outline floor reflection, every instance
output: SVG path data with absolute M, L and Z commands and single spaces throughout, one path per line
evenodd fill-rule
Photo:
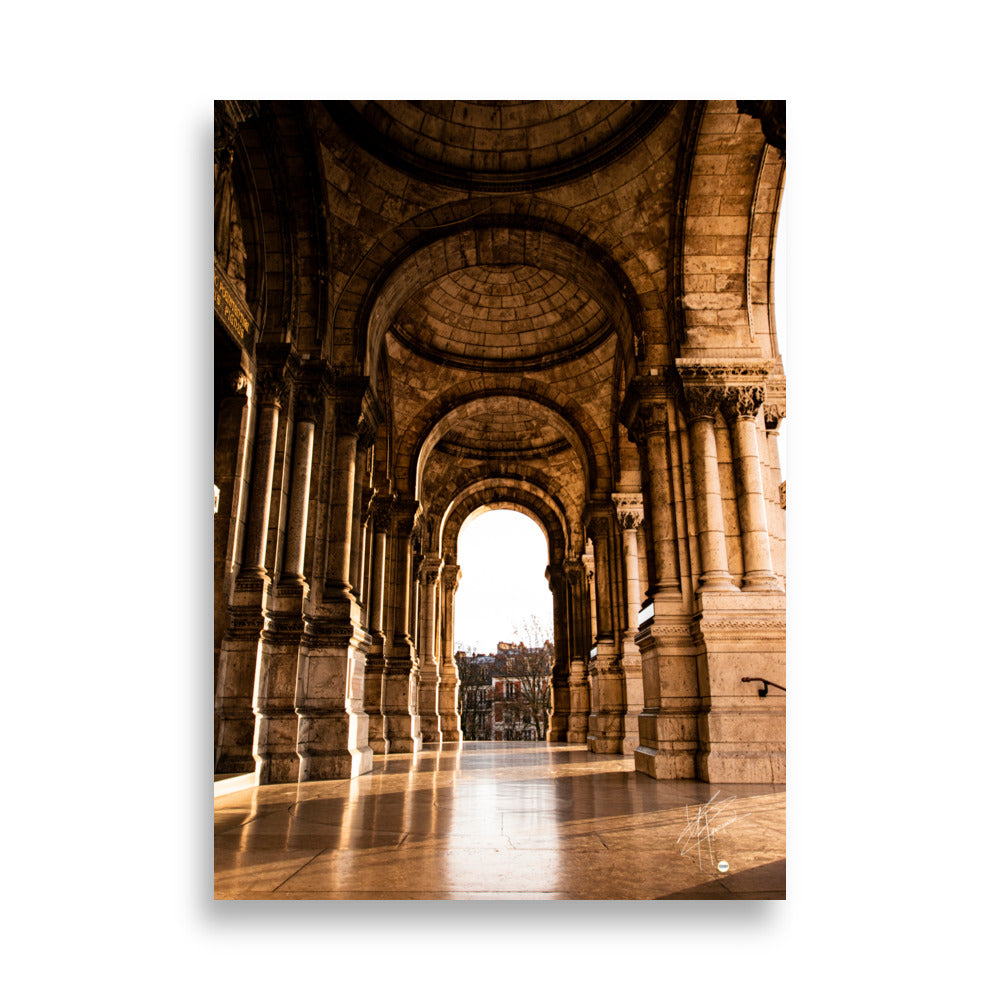
M 577 746 L 521 743 L 446 744 L 415 755 L 377 757 L 373 772 L 351 780 L 253 788 L 216 798 L 216 898 L 519 899 L 784 898 L 785 798 L 783 786 L 712 785 L 691 781 L 658 782 L 636 773 L 626 757 L 593 754 Z M 715 807 L 725 801 L 725 815 Z

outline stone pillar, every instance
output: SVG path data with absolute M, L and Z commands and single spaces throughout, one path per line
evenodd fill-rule
M 446 562 L 441 573 L 441 605 L 442 613 L 439 703 L 439 716 L 442 742 L 462 742 L 461 721 L 459 711 L 460 684 L 454 655 L 455 598 L 461 575 L 460 566 Z
M 546 575 L 553 598 L 553 658 L 547 738 L 547 742 L 566 742 L 570 711 L 569 668 L 570 654 L 570 624 L 567 606 L 567 591 L 566 576 L 562 565 L 549 565 L 546 570 Z
M 297 750 L 300 760 L 299 781 L 354 777 L 372 769 L 372 751 L 368 743 L 368 718 L 363 709 L 365 656 L 369 642 L 360 607 L 350 587 L 351 541 L 354 534 L 354 518 L 361 516 L 354 506 L 356 453 L 370 445 L 382 414 L 365 378 L 343 378 L 336 381 L 333 491 L 329 510 L 326 573 L 321 600 L 306 612 L 294 704 L 298 715 Z
M 689 433 L 691 441 L 695 499 L 702 573 L 700 579 L 699 591 L 731 591 L 737 589 L 728 568 L 715 435 L 715 415 L 724 394 L 720 387 L 685 387 Z
M 641 655 L 635 641 L 638 630 L 638 616 L 641 600 L 637 530 L 644 520 L 642 494 L 614 494 L 613 498 L 622 531 L 626 581 L 627 611 L 627 627 L 622 643 L 621 667 L 624 677 L 626 710 L 625 714 L 622 752 L 630 755 L 639 745 L 639 720 L 644 704 L 642 665 Z
M 421 749 L 420 720 L 417 710 L 417 688 L 419 676 L 411 635 L 408 630 L 412 565 L 411 535 L 419 505 L 414 501 L 399 499 L 393 502 L 391 525 L 387 534 L 385 624 L 386 637 L 385 668 L 383 678 L 383 707 L 386 753 L 414 753 Z
M 282 573 L 268 600 L 255 679 L 253 706 L 256 719 L 254 735 L 253 755 L 256 763 L 256 783 L 260 785 L 298 781 L 300 763 L 297 751 L 298 718 L 295 711 L 295 692 L 300 643 L 303 629 L 302 605 L 307 588 L 304 572 L 304 559 L 315 431 L 319 408 L 318 393 L 302 386 L 296 394 L 295 405 L 296 416 L 290 493 Z
M 567 586 L 567 600 L 570 623 L 570 655 L 568 685 L 569 697 L 569 708 L 566 736 L 567 743 L 586 743 L 590 708 L 590 690 L 587 676 L 590 646 L 591 601 L 587 581 L 587 572 L 581 557 L 565 560 L 564 569 Z
M 367 615 L 367 627 L 370 638 L 369 652 L 366 657 L 364 709 L 369 718 L 369 743 L 374 753 L 384 754 L 386 750 L 383 709 L 383 678 L 385 670 L 385 642 L 384 621 L 387 533 L 390 523 L 390 497 L 376 496 L 371 503 L 369 525 L 372 538 L 371 559 Z
M 215 465 L 216 513 L 214 526 L 214 686 L 218 685 L 221 648 L 229 617 L 229 607 L 234 580 L 239 569 L 243 543 L 250 456 L 252 442 L 249 397 L 249 380 L 242 369 L 236 368 L 220 373 L 222 383 L 217 390 L 222 396 L 219 406 L 215 443 Z
M 440 679 L 438 662 L 435 655 L 436 617 L 436 593 L 442 562 L 437 552 L 424 555 L 419 570 L 418 577 L 420 589 L 420 677 L 418 689 L 421 734 L 424 745 L 440 743 L 442 738 L 438 712 Z
M 587 526 L 594 548 L 595 596 L 596 618 L 596 653 L 591 669 L 591 710 L 588 722 L 587 748 L 596 753 L 622 753 L 625 707 L 624 680 L 615 630 L 615 596 L 612 584 L 611 551 L 613 528 L 613 514 L 609 508 L 590 513 Z
M 234 583 L 228 626 L 221 645 L 215 704 L 218 724 L 215 773 L 245 773 L 256 769 L 252 753 L 254 727 L 253 690 L 260 635 L 264 623 L 263 602 L 265 589 L 270 581 L 265 565 L 266 546 L 281 400 L 286 388 L 282 369 L 261 368 L 256 378 L 257 424 L 252 463 L 252 483 L 241 567 Z
M 684 445 L 677 427 L 676 396 L 679 388 L 676 378 L 645 376 L 634 379 L 626 394 L 621 417 L 643 457 L 645 495 L 648 506 L 647 534 L 652 548 L 653 569 L 648 594 L 652 598 L 654 615 L 639 628 L 634 641 L 641 655 L 642 708 L 636 721 L 638 744 L 634 749 L 635 771 L 657 778 L 695 778 L 700 708 L 696 652 L 690 636 L 692 587 L 689 577 L 692 571 L 687 543 L 688 529 L 681 472 L 681 455 Z M 632 694 L 627 695 L 631 715 Z
M 729 386 L 721 408 L 732 431 L 738 495 L 738 502 L 744 570 L 743 590 L 769 592 L 781 589 L 773 571 L 771 559 L 766 510 L 757 439 L 756 416 L 765 396 L 763 386 Z
M 785 405 L 766 403 L 764 408 L 765 416 L 766 439 L 770 477 L 769 491 L 768 521 L 772 543 L 772 557 L 775 573 L 784 588 L 785 581 L 785 542 L 786 536 L 784 503 L 781 495 L 782 473 L 778 441 L 780 425 L 785 416 Z

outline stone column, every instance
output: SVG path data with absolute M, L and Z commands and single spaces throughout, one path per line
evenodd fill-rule
M 553 599 L 553 659 L 547 742 L 566 742 L 570 712 L 569 669 L 570 654 L 570 624 L 567 606 L 566 577 L 563 566 L 551 565 L 546 568 L 546 576 Z
M 214 522 L 214 685 L 218 685 L 221 647 L 229 619 L 229 607 L 234 579 L 239 569 L 242 550 L 250 458 L 252 443 L 249 397 L 249 379 L 241 368 L 221 372 L 222 384 L 217 391 L 225 397 L 220 400 L 215 443 L 215 464 L 216 514 Z
M 689 386 L 684 389 L 687 406 L 688 428 L 692 446 L 692 473 L 694 478 L 695 499 L 702 573 L 700 579 L 699 591 L 731 591 L 737 589 L 728 568 L 715 435 L 715 415 L 723 396 L 723 389 L 714 387 Z
M 590 708 L 590 691 L 587 674 L 590 646 L 590 630 L 591 602 L 586 578 L 587 572 L 581 557 L 565 560 L 564 569 L 567 586 L 567 600 L 570 622 L 570 656 L 568 686 L 569 694 L 569 710 L 566 737 L 567 743 L 586 743 Z
M 642 494 L 614 494 L 613 498 L 622 530 L 627 594 L 627 628 L 622 644 L 621 664 L 624 677 L 626 710 L 625 714 L 622 753 L 631 754 L 639 745 L 639 720 L 643 707 L 643 683 L 641 655 L 635 641 L 638 628 L 638 617 L 641 601 L 637 530 L 644 520 Z
M 653 551 L 648 595 L 652 598 L 654 615 L 640 627 L 634 638 L 641 657 L 641 709 L 635 722 L 638 744 L 633 750 L 636 771 L 657 778 L 695 778 L 700 710 L 697 658 L 690 635 L 692 590 L 681 458 L 685 443 L 678 432 L 676 402 L 679 384 L 675 377 L 638 376 L 629 386 L 622 408 L 622 420 L 643 457 L 644 492 L 648 506 L 646 529 Z M 627 690 L 628 715 L 632 715 L 635 694 Z M 623 657 L 627 669 L 628 655 Z
M 446 562 L 441 573 L 441 607 L 442 611 L 439 710 L 442 742 L 462 742 L 461 721 L 459 711 L 460 684 L 454 655 L 455 598 L 461 575 L 460 566 Z
M 356 456 L 359 446 L 363 451 L 372 441 L 382 413 L 365 378 L 341 378 L 335 383 L 335 437 L 333 443 L 333 487 L 328 519 L 327 562 L 322 598 L 306 615 L 294 702 L 298 717 L 297 750 L 300 760 L 299 781 L 353 777 L 372 769 L 372 751 L 368 742 L 368 718 L 363 709 L 365 657 L 369 641 L 359 605 L 350 587 L 351 546 L 355 518 L 361 516 L 354 506 Z
M 252 482 L 241 568 L 234 583 L 228 626 L 221 646 L 215 706 L 218 724 L 215 773 L 245 773 L 256 769 L 252 753 L 254 727 L 253 690 L 260 634 L 263 626 L 263 597 L 270 580 L 265 566 L 266 546 L 281 400 L 286 388 L 281 369 L 262 368 L 258 373 L 255 388 L 257 399 L 257 425 L 252 463 Z
M 390 497 L 376 496 L 371 503 L 369 525 L 372 537 L 371 563 L 367 615 L 367 627 L 371 640 L 369 651 L 366 657 L 364 709 L 369 718 L 369 743 L 374 753 L 384 754 L 386 750 L 383 709 L 383 677 L 385 670 L 385 641 L 384 622 L 386 549 L 387 533 L 390 523 Z
M 610 562 L 613 525 L 613 514 L 609 508 L 590 514 L 587 526 L 594 548 L 596 625 L 596 654 L 591 669 L 591 711 L 588 723 L 587 748 L 596 753 L 622 753 L 623 726 L 625 710 L 624 681 L 614 627 L 614 595 Z
M 419 674 L 411 636 L 408 630 L 412 560 L 411 536 L 419 505 L 412 500 L 398 499 L 393 503 L 391 525 L 387 534 L 385 623 L 386 640 L 385 663 L 383 678 L 383 707 L 386 753 L 414 753 L 421 749 L 420 718 L 417 709 L 417 689 Z
M 726 391 L 722 406 L 723 413 L 732 431 L 738 495 L 738 506 L 744 567 L 743 590 L 772 592 L 780 589 L 772 568 L 764 494 L 757 440 L 756 417 L 764 397 L 763 386 L 730 386 Z
M 297 782 L 300 763 L 297 751 L 298 720 L 294 705 L 299 649 L 303 628 L 302 605 L 307 588 L 304 572 L 304 559 L 315 430 L 320 404 L 317 391 L 302 386 L 296 393 L 295 406 L 296 415 L 289 503 L 282 573 L 268 600 L 255 680 L 253 706 L 256 719 L 253 750 L 256 767 L 256 784 Z
M 442 562 L 437 553 L 433 552 L 423 556 L 418 575 L 420 590 L 420 678 L 418 692 L 421 732 L 423 744 L 439 744 L 442 738 L 438 712 L 440 679 L 438 662 L 435 655 L 436 617 L 436 593 Z
M 766 438 L 771 479 L 769 492 L 770 502 L 768 509 L 768 520 L 772 542 L 772 557 L 776 575 L 783 586 L 785 579 L 785 541 L 786 537 L 784 504 L 781 495 L 782 473 L 778 441 L 780 425 L 785 416 L 785 405 L 766 403 L 764 407 L 765 417 Z

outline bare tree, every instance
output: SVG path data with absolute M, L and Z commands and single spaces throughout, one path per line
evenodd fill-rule
M 533 726 L 538 740 L 544 740 L 547 733 L 549 692 L 553 657 L 552 631 L 543 627 L 536 616 L 532 615 L 515 627 L 514 632 L 519 642 L 517 646 L 508 649 L 504 676 L 518 680 L 519 695 L 517 701 L 523 718 Z
M 454 654 L 460 681 L 461 713 L 461 722 L 463 737 L 468 740 L 492 740 L 493 693 L 492 682 L 493 662 L 483 662 L 483 658 L 474 650 L 460 649 Z

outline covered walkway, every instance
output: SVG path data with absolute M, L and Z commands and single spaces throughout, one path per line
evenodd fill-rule
M 216 899 L 783 899 L 785 895 L 785 790 L 783 785 L 728 785 L 689 781 L 656 781 L 635 772 L 631 757 L 593 754 L 578 746 L 538 743 L 464 743 L 414 754 L 375 757 L 375 770 L 352 779 L 254 787 L 216 798 L 215 891 Z

